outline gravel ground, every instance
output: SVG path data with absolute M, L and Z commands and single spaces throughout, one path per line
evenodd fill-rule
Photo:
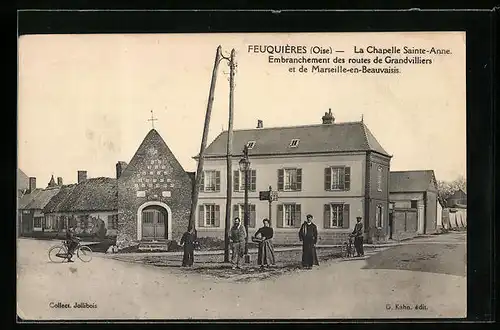
M 427 272 L 460 276 L 466 276 L 467 253 L 465 244 L 449 244 L 410 244 L 395 247 L 382 252 L 367 259 L 367 264 L 363 269 L 393 269 Z
M 180 267 L 183 256 L 140 256 L 114 255 L 109 258 L 121 261 L 144 264 L 172 269 L 171 271 L 197 273 L 223 279 L 229 279 L 238 282 L 242 282 L 267 278 L 284 274 L 284 273 L 301 268 L 301 251 L 275 251 L 276 264 L 274 266 L 261 270 L 256 260 L 257 254 L 251 254 L 251 260 L 250 264 L 243 264 L 243 269 L 239 270 L 231 270 L 231 263 L 223 263 L 224 255 L 195 255 L 195 265 L 191 268 Z M 330 260 L 339 258 L 341 254 L 340 248 L 322 248 L 317 250 L 318 258 L 320 263 Z
M 367 259 L 335 259 L 320 262 L 320 266 L 307 271 L 300 269 L 257 281 L 244 280 L 254 272 L 244 271 L 230 279 L 216 277 L 190 269 L 175 267 L 159 267 L 136 262 L 125 262 L 114 260 L 102 254 L 98 254 L 88 263 L 82 262 L 55 264 L 48 261 L 47 250 L 55 242 L 19 239 L 17 249 L 17 313 L 24 320 L 100 320 L 121 319 L 150 320 L 229 319 L 238 320 L 251 318 L 265 321 L 289 319 L 362 318 L 395 318 L 464 317 L 466 313 L 467 277 L 439 274 L 434 272 L 412 271 L 397 269 L 365 269 Z M 438 248 L 450 244 L 443 237 L 430 239 L 429 243 Z M 91 308 L 60 308 L 57 304 L 77 304 L 90 304 Z M 297 251 L 287 257 L 298 264 Z M 411 309 L 397 309 L 398 304 L 409 305 Z M 206 267 L 198 262 L 196 267 Z M 389 253 L 390 249 L 378 253 Z

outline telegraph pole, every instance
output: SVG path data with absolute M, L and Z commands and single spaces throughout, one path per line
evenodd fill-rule
M 225 226 L 224 249 L 224 262 L 229 262 L 229 232 L 231 225 L 232 189 L 232 160 L 233 124 L 234 102 L 234 90 L 235 60 L 235 49 L 232 49 L 231 54 L 229 61 L 230 70 L 229 85 L 230 88 L 229 93 L 229 121 L 228 128 L 227 151 L 227 192 L 226 207 Z
M 199 155 L 197 170 L 195 180 L 195 186 L 193 187 L 192 194 L 191 212 L 190 213 L 189 225 L 191 228 L 195 228 L 195 218 L 197 207 L 199 191 L 199 186 L 201 179 L 203 169 L 204 155 L 205 150 L 206 146 L 210 120 L 211 116 L 212 107 L 214 99 L 214 93 L 216 82 L 217 76 L 217 72 L 220 60 L 221 52 L 221 46 L 218 46 L 216 53 L 215 61 L 214 65 L 209 93 L 207 108 L 202 138 Z

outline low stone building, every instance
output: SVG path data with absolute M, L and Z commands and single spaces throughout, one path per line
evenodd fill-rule
M 106 236 L 116 236 L 117 220 L 118 209 L 117 204 L 117 184 L 116 179 L 103 177 L 93 178 L 86 179 L 86 171 L 79 171 L 79 178 L 80 182 L 78 184 L 62 186 L 59 192 L 44 208 L 45 218 L 48 230 L 53 231 L 60 231 L 64 232 L 68 227 L 74 228 L 77 235 L 83 236 L 85 235 L 96 236 L 96 238 L 103 238 Z
M 419 234 L 426 234 L 437 232 L 438 214 L 441 210 L 437 196 L 437 182 L 433 170 L 421 170 L 419 171 L 391 171 L 389 182 L 390 201 L 393 206 L 390 217 L 390 236 L 393 238 L 403 238 L 415 236 Z
M 34 232 L 42 232 L 49 229 L 45 221 L 44 209 L 51 199 L 58 194 L 60 187 L 56 184 L 53 175 L 47 187 L 43 189 L 36 188 L 36 178 L 30 178 L 29 193 L 27 193 L 18 201 L 18 221 L 20 222 L 18 230 L 20 235 L 25 235 Z

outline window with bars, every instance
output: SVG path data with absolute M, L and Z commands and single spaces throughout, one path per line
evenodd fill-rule
M 43 217 L 34 217 L 33 222 L 33 227 L 36 228 L 42 228 Z
M 292 139 L 290 143 L 290 147 L 295 148 L 297 147 L 300 141 L 299 139 Z

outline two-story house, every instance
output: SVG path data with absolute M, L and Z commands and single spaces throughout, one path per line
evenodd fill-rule
M 253 234 L 262 224 L 262 219 L 271 217 L 271 224 L 275 231 L 275 242 L 279 244 L 298 244 L 298 230 L 307 214 L 312 214 L 318 227 L 320 243 L 328 244 L 342 242 L 353 229 L 358 216 L 363 218 L 366 241 L 386 240 L 388 232 L 388 203 L 389 199 L 388 182 L 391 156 L 384 150 L 363 122 L 336 123 L 331 111 L 322 116 L 323 124 L 286 127 L 263 128 L 260 120 L 257 129 L 234 130 L 233 135 L 233 162 L 231 219 L 238 215 L 243 220 L 244 186 L 244 173 L 240 173 L 238 165 L 244 146 L 248 145 L 251 168 L 249 182 L 249 235 Z M 196 224 L 199 236 L 224 237 L 226 198 L 226 157 L 228 132 L 224 131 L 206 148 L 203 176 L 201 180 Z M 272 203 L 270 215 L 268 201 L 259 201 L 259 191 L 267 191 L 269 186 L 278 191 L 278 201 Z

